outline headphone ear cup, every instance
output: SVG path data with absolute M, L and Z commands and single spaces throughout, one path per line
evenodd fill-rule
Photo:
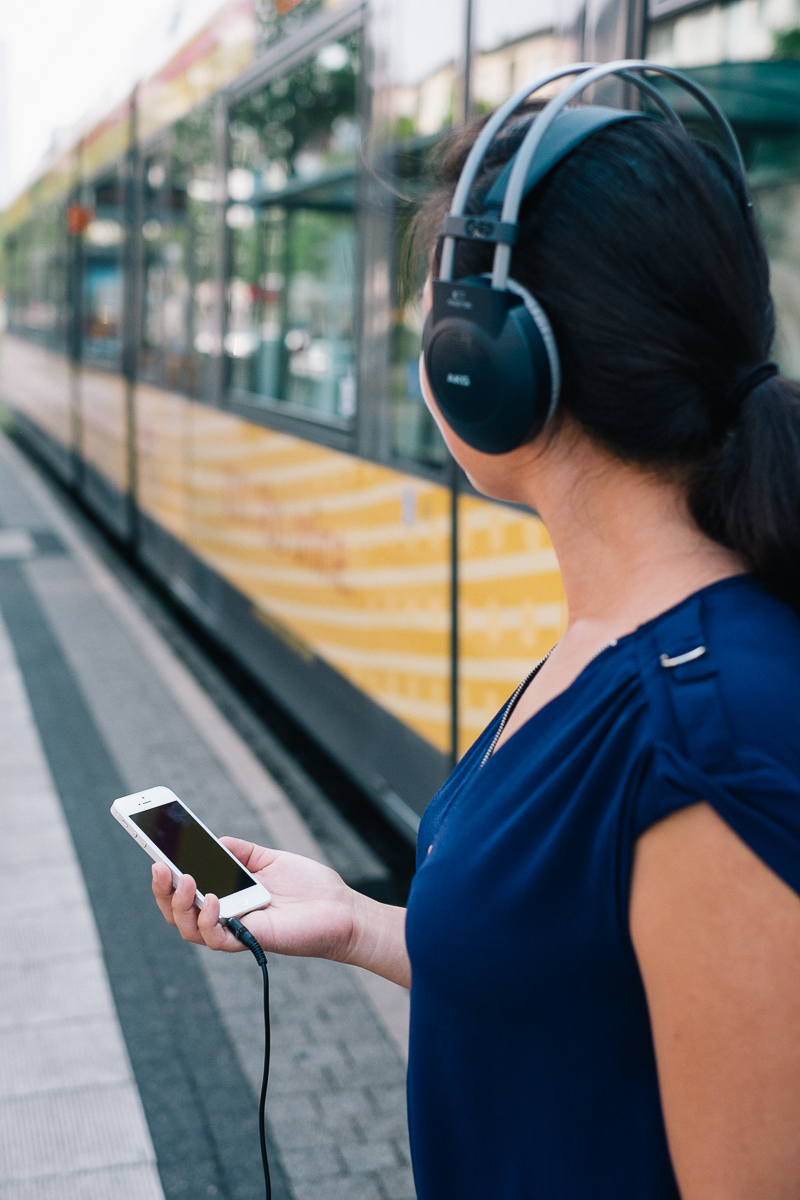
M 488 454 L 505 454 L 536 436 L 551 417 L 558 391 L 558 357 L 548 320 L 534 299 L 518 285 L 505 291 L 492 290 L 486 277 L 452 282 L 434 281 L 434 304 L 424 326 L 424 354 L 429 383 L 443 417 L 456 434 L 470 446 Z
M 547 355 L 550 371 L 551 393 L 547 412 L 542 428 L 548 424 L 555 413 L 561 389 L 561 369 L 557 345 L 551 324 L 544 310 L 533 295 L 513 278 L 508 278 L 506 287 L 521 298 L 528 314 L 536 327 Z

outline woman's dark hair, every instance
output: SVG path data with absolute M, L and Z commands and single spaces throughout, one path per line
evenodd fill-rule
M 610 126 L 589 138 L 536 187 L 522 205 L 520 234 L 512 256 L 511 275 L 534 294 L 550 318 L 560 352 L 563 376 L 559 413 L 569 415 L 597 442 L 618 458 L 682 476 L 686 483 L 690 511 L 703 533 L 740 554 L 757 579 L 800 610 L 800 387 L 776 375 L 761 383 L 742 401 L 735 398 L 736 387 L 751 370 L 768 359 L 775 329 L 767 257 L 739 175 L 715 149 L 658 120 L 635 120 Z M 433 267 L 437 268 L 442 239 L 436 240 L 462 166 L 483 121 L 461 130 L 442 159 L 443 185 L 418 216 L 417 236 L 425 239 Z M 496 141 L 472 192 L 470 211 L 482 212 L 482 199 L 501 168 L 518 147 L 531 117 L 515 121 Z M 493 247 L 461 240 L 456 247 L 455 278 L 490 271 Z

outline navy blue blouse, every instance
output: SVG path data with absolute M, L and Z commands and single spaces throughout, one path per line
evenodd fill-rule
M 649 825 L 703 798 L 778 875 L 800 893 L 800 617 L 748 578 L 741 576 L 711 585 L 619 641 L 589 664 L 569 688 L 534 715 L 481 767 L 501 716 L 486 729 L 430 804 L 420 827 L 418 866 L 409 901 L 407 939 L 412 966 L 409 1120 L 419 1200 L 677 1200 L 678 1192 L 667 1149 L 647 1005 L 627 922 L 634 842 Z M 701 646 L 706 650 L 680 664 L 669 664 Z

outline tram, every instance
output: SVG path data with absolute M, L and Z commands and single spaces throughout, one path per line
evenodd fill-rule
M 440 137 L 468 114 L 489 111 L 522 83 L 560 62 L 649 56 L 687 70 L 725 107 L 741 139 L 771 258 L 780 329 L 775 353 L 785 374 L 800 379 L 800 8 L 794 0 L 602 0 L 231 0 L 167 62 L 45 168 L 2 218 L 7 319 L 0 374 L 1 397 L 18 432 L 186 607 L 346 769 L 400 829 L 413 839 L 422 809 L 455 760 L 563 629 L 567 611 L 549 534 L 534 514 L 479 498 L 456 472 L 422 401 L 417 374 L 422 322 L 416 288 L 403 271 L 403 245 L 415 199 L 431 184 Z

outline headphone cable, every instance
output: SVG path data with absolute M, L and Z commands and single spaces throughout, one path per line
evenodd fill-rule
M 272 1193 L 266 1141 L 265 1118 L 265 1107 L 269 1075 L 271 1046 L 269 1000 L 269 978 L 266 954 L 256 939 L 237 918 L 231 918 L 226 921 L 227 926 L 237 938 L 253 955 L 261 968 L 263 980 L 264 1029 L 265 1037 L 264 1060 L 261 1091 L 259 1103 L 259 1130 L 261 1154 L 265 1185 L 266 1200 L 271 1200 Z

